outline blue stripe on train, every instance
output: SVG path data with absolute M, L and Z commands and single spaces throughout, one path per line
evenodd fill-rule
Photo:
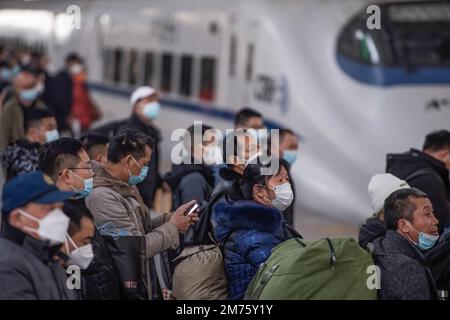
M 232 122 L 234 121 L 234 112 L 222 110 L 226 108 L 217 109 L 211 105 L 205 105 L 197 104 L 190 102 L 171 99 L 163 98 L 165 99 L 161 99 L 161 103 L 171 108 L 185 111 L 203 114 L 210 117 L 213 117 Z M 133 91 L 133 89 L 118 88 L 110 86 L 97 83 L 89 82 L 88 84 L 89 88 L 101 92 L 116 95 L 128 99 Z M 265 123 L 268 129 L 284 128 L 284 126 L 274 121 L 269 120 L 265 120 Z
M 360 82 L 372 85 L 388 87 L 389 86 L 411 84 L 450 84 L 450 67 L 419 67 L 410 73 L 403 67 L 388 67 L 380 65 L 374 65 L 358 62 L 338 54 L 337 57 L 337 61 L 342 70 L 354 79 Z

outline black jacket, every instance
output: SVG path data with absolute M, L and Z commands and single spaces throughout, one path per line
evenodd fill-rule
M 376 239 L 373 243 L 374 253 L 373 255 L 375 264 L 380 268 L 381 276 L 381 287 L 378 292 L 378 298 L 382 300 L 428 300 L 437 298 L 437 293 L 433 278 L 430 271 L 426 265 L 424 256 L 421 251 L 412 244 L 404 237 L 395 231 L 387 230 L 385 237 Z
M 213 186 L 213 177 L 211 171 L 207 166 L 200 164 L 185 164 L 172 165 L 172 170 L 164 176 L 164 179 L 172 189 L 172 208 L 174 209 L 185 203 L 195 199 L 199 203 L 208 200 Z
M 448 201 L 450 198 L 450 193 L 449 172 L 444 163 L 416 149 L 412 149 L 404 154 L 387 154 L 387 165 L 386 172 L 394 175 L 401 179 L 405 180 L 411 186 L 420 189 L 428 195 L 433 206 L 433 210 L 435 215 L 439 221 L 439 233 L 441 234 L 444 228 L 450 224 L 450 209 Z M 407 178 L 416 172 L 427 167 L 430 173 L 422 174 L 411 179 Z
M 290 171 L 291 165 L 286 161 L 285 160 L 281 160 L 282 164 L 286 168 L 291 186 L 294 196 L 294 198 L 291 205 L 285 210 L 283 212 L 284 217 L 287 222 L 292 226 L 294 226 L 295 209 L 296 203 L 296 189 L 294 181 L 291 176 Z
M 149 126 L 141 121 L 134 113 L 129 119 L 119 125 L 116 133 L 117 133 L 126 129 L 133 129 L 138 130 L 148 135 L 154 139 L 155 144 L 153 149 L 151 159 L 149 165 L 149 171 L 144 181 L 137 185 L 141 196 L 148 208 L 152 208 L 153 201 L 155 193 L 157 188 L 161 187 L 162 183 L 162 179 L 158 171 L 159 165 L 159 143 L 161 140 L 161 136 L 160 131 L 157 127 L 153 126 Z
M 78 295 L 76 291 L 68 289 L 67 282 L 68 279 L 65 271 L 60 262 L 53 259 L 60 246 L 50 246 L 49 242 L 37 240 L 15 229 L 6 223 L 3 232 L 0 237 L 0 282 L 1 286 L 0 295 L 0 300 L 78 300 Z
M 377 239 L 385 236 L 386 230 L 386 226 L 385 222 L 381 220 L 376 217 L 372 217 L 367 219 L 366 223 L 361 226 L 359 233 L 358 242 L 362 248 L 366 248 L 367 244 L 372 242 Z
M 40 98 L 55 114 L 58 125 L 59 131 L 67 129 L 67 120 L 71 110 L 73 98 L 72 88 L 73 88 L 71 75 L 63 68 L 56 76 L 52 77 L 45 73 L 45 89 Z

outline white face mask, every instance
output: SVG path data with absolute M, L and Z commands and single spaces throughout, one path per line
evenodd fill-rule
M 286 182 L 271 189 L 275 191 L 275 197 L 271 202 L 274 208 L 279 209 L 277 210 L 283 211 L 287 209 L 292 203 L 294 197 L 292 189 L 290 183 Z
M 78 265 L 82 271 L 88 268 L 94 257 L 93 251 L 92 244 L 88 244 L 80 247 L 77 247 L 75 243 L 71 237 L 67 234 L 66 240 L 65 242 L 66 250 L 69 256 L 69 260 L 68 263 L 72 265 Z M 75 249 L 70 252 L 68 244 L 67 239 L 71 242 L 72 245 Z
M 28 213 L 24 211 L 19 209 L 19 212 L 28 218 L 39 223 L 38 229 L 36 229 L 25 226 L 22 228 L 25 230 L 37 233 L 42 240 L 49 240 L 51 245 L 60 244 L 64 242 L 66 233 L 70 222 L 70 220 L 64 213 L 61 209 L 57 208 L 48 213 L 43 219 L 39 219 Z
M 79 74 L 83 69 L 83 66 L 80 64 L 76 63 L 76 64 L 71 65 L 70 69 L 70 73 L 73 75 Z
M 213 147 L 206 147 L 203 155 L 203 159 L 207 165 L 218 165 L 223 164 L 223 161 L 222 150 L 220 147 L 216 146 L 211 146 Z

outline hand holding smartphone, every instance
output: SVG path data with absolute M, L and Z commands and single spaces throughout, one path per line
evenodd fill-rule
M 185 215 L 190 216 L 198 209 L 199 206 L 196 202 L 189 210 L 187 214 Z

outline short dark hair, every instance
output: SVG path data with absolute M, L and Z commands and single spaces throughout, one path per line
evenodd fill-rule
M 92 147 L 99 146 L 105 146 L 109 143 L 109 139 L 106 135 L 99 133 L 89 133 L 79 138 L 79 139 L 83 146 L 85 150 L 90 151 Z
M 446 149 L 450 150 L 450 132 L 447 130 L 438 130 L 440 131 L 435 131 L 430 133 L 426 135 L 425 141 L 423 145 L 423 151 L 433 151 L 431 152 L 439 151 L 445 149 Z
M 297 136 L 291 129 L 286 128 L 283 128 L 279 129 L 279 137 L 281 141 L 287 134 L 288 134 L 292 135 Z
M 384 218 L 386 225 L 387 229 L 396 230 L 399 219 L 405 219 L 413 223 L 413 212 L 417 209 L 415 205 L 411 200 L 411 198 L 428 198 L 427 194 L 420 190 L 415 188 L 404 188 L 406 189 L 401 189 L 394 192 L 385 200 L 384 207 Z
M 262 114 L 250 108 L 246 107 L 238 111 L 235 116 L 235 122 L 234 120 L 235 126 L 239 124 L 241 125 L 245 125 L 250 118 L 255 117 L 262 118 Z
M 197 137 L 198 141 L 201 141 L 202 144 L 204 144 L 203 140 L 203 136 L 207 130 L 213 129 L 211 128 L 213 127 L 203 124 L 195 124 L 186 129 L 187 131 L 184 136 L 183 139 L 183 143 L 187 150 L 190 146 L 190 150 L 192 153 L 194 146 L 196 128 L 200 128 L 200 130 L 196 130 L 201 132 L 201 137 Z M 190 136 L 190 140 L 189 142 L 189 138 Z
M 145 147 L 148 146 L 152 151 L 154 148 L 154 139 L 148 135 L 140 131 L 132 129 L 127 129 L 120 132 L 115 136 L 111 139 L 110 144 L 108 150 L 108 160 L 114 163 L 118 163 L 124 158 L 129 155 L 131 155 L 137 160 L 145 156 Z
M 51 176 L 54 181 L 56 181 L 59 174 L 63 169 L 77 165 L 81 161 L 79 154 L 83 149 L 82 145 L 76 138 L 70 138 L 64 137 L 43 145 L 41 149 L 39 161 L 41 170 L 48 175 Z
M 70 222 L 68 232 L 71 236 L 75 233 L 79 231 L 81 227 L 81 220 L 85 217 L 93 221 L 93 217 L 89 210 L 86 207 L 84 199 L 80 199 L 76 200 L 68 200 L 64 202 L 63 212 L 70 218 Z
M 83 62 L 83 60 L 79 54 L 75 52 L 71 52 L 66 56 L 65 61 L 66 64 L 72 62 L 84 63 Z
M 45 109 L 41 109 L 31 108 L 26 114 L 25 120 L 24 123 L 24 129 L 26 133 L 31 127 L 35 127 L 41 125 L 42 119 L 47 118 L 55 117 L 55 115 L 52 111 Z

